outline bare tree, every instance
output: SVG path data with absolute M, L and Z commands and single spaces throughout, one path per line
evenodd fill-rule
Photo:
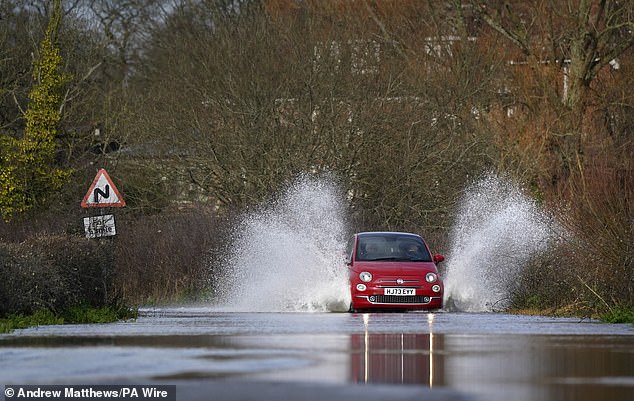
M 565 109 L 562 114 L 566 122 L 562 132 L 558 132 L 559 138 L 558 143 L 563 161 L 564 172 L 582 164 L 577 162 L 585 150 L 587 138 L 590 133 L 584 123 L 594 93 L 593 86 L 602 72 L 619 64 L 618 58 L 634 45 L 634 5 L 630 2 L 607 0 L 579 0 L 564 2 L 542 1 L 503 1 L 483 3 L 470 2 L 478 16 L 519 50 L 525 62 L 533 69 L 542 69 L 544 65 L 556 66 L 561 72 L 562 84 L 553 86 L 560 87 L 559 98 Z
M 132 135 L 129 160 L 135 171 L 156 171 L 147 176 L 147 181 L 179 183 L 170 196 L 182 196 L 183 188 L 193 190 L 202 199 L 211 199 L 227 206 L 247 205 L 261 201 L 300 172 L 334 172 L 343 180 L 360 223 L 377 227 L 445 227 L 450 217 L 449 209 L 465 181 L 481 172 L 491 161 L 485 135 L 477 135 L 484 120 L 477 118 L 490 85 L 483 65 L 486 53 L 466 37 L 463 42 L 443 35 L 422 23 L 425 13 L 408 2 L 406 7 L 381 8 L 380 3 L 355 4 L 314 2 L 273 9 L 258 2 L 242 2 L 239 11 L 219 3 L 185 3 L 175 8 L 161 29 L 155 30 L 140 71 L 131 85 L 146 93 L 126 130 Z M 438 44 L 440 53 L 430 51 Z

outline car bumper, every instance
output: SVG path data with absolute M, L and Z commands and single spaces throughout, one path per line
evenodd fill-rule
M 367 310 L 371 309 L 380 310 L 382 309 L 387 310 L 436 310 L 442 308 L 442 294 L 406 296 L 396 296 L 377 294 L 357 294 L 352 294 L 352 310 Z

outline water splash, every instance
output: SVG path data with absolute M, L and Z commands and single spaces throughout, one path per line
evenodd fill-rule
M 500 178 L 491 174 L 484 177 L 467 189 L 451 237 L 452 246 L 448 255 L 445 277 L 445 309 L 474 312 L 498 310 L 504 309 L 509 305 L 511 292 L 517 285 L 517 281 L 524 267 L 531 258 L 548 247 L 554 238 L 555 229 L 552 222 L 538 207 L 534 202 L 519 191 L 510 180 Z
M 233 311 L 281 312 L 306 311 L 347 311 L 350 300 L 347 271 L 342 257 L 345 246 L 345 210 L 340 192 L 334 180 L 302 176 L 289 186 L 277 201 L 259 211 L 246 215 L 236 228 L 227 260 L 218 281 L 222 309 Z

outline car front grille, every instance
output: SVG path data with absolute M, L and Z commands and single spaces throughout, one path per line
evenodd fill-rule
M 415 279 L 403 279 L 401 283 L 398 282 L 398 279 L 394 278 L 383 278 L 378 280 L 378 283 L 383 285 L 388 284 L 388 285 L 399 284 L 419 285 L 421 282 L 421 280 Z
M 405 296 L 383 295 L 375 295 L 373 296 L 369 296 L 368 299 L 371 303 L 378 304 L 426 304 L 431 301 L 431 297 L 427 296 Z

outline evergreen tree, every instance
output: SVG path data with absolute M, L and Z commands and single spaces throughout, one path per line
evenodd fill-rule
M 33 61 L 33 74 L 34 84 L 29 94 L 29 106 L 25 113 L 26 127 L 22 138 L 17 139 L 4 135 L 0 138 L 0 210 L 4 219 L 9 220 L 15 215 L 29 210 L 38 205 L 44 204 L 49 193 L 60 189 L 70 174 L 70 170 L 58 167 L 55 158 L 58 146 L 56 140 L 63 102 L 63 89 L 72 77 L 60 71 L 62 59 L 57 41 L 57 37 L 61 22 L 62 14 L 61 0 L 55 0 L 51 16 L 38 54 Z

